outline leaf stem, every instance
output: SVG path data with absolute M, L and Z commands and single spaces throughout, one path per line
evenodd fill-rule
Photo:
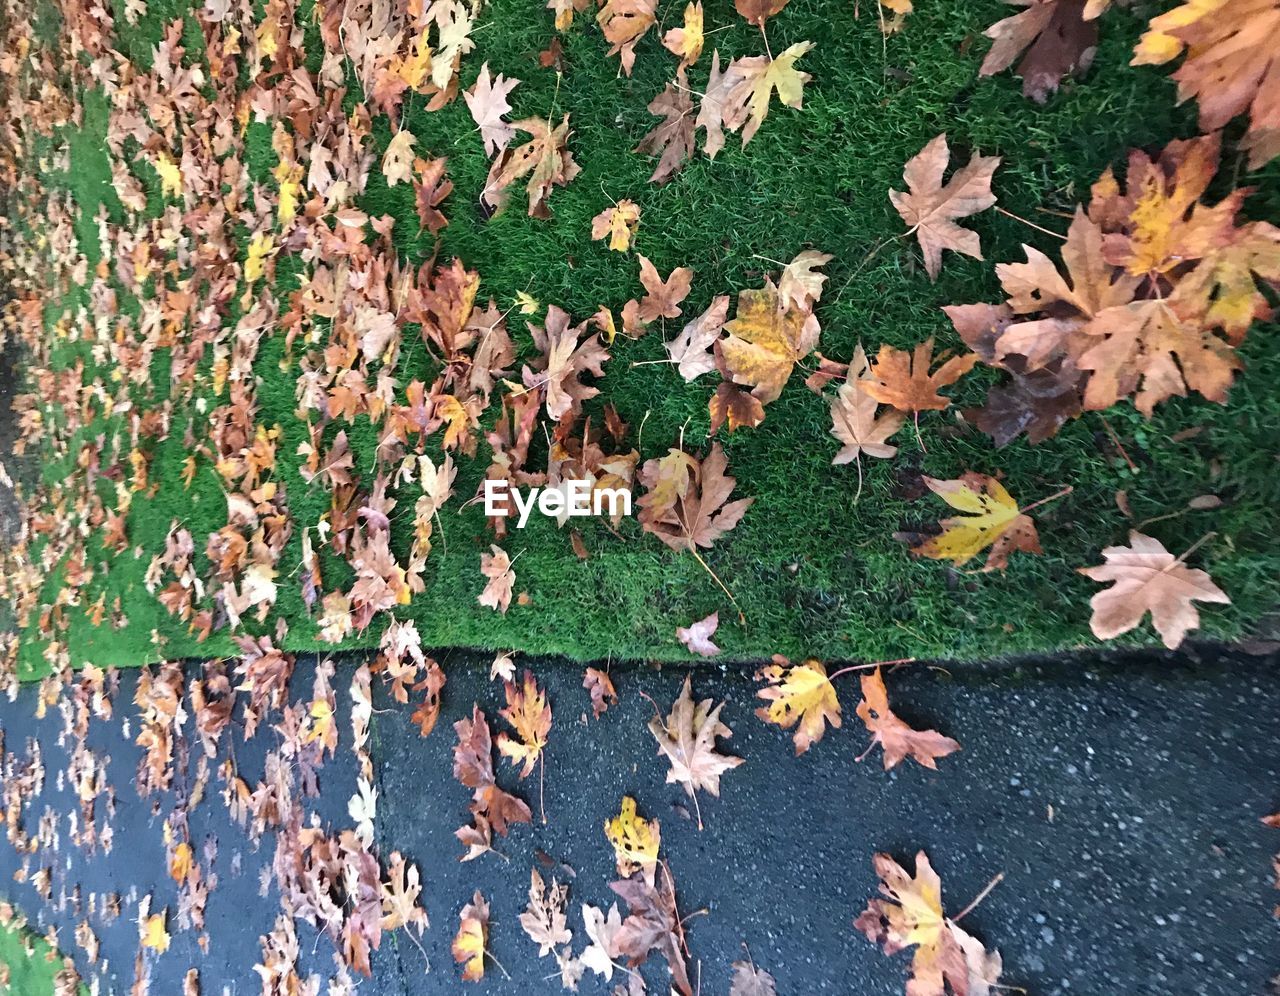
M 1068 495 L 1074 491 L 1073 486 L 1067 486 L 1057 492 L 1046 497 L 1040 499 L 1025 507 L 1020 510 L 1023 514 L 1030 512 L 1031 510 Z
M 887 667 L 907 664 L 915 662 L 916 657 L 893 660 L 875 662 L 848 666 L 837 671 L 828 676 L 828 681 L 832 681 L 836 678 L 852 672 L 875 669 L 883 666 Z
M 1009 211 L 1002 207 L 996 205 L 994 209 L 999 213 L 1018 221 L 1040 232 L 1056 238 L 1065 241 L 1067 237 L 1039 225 Z
M 954 923 L 958 923 L 961 919 L 978 906 L 1005 877 L 1005 872 L 1000 872 L 994 877 L 972 901 L 958 914 L 950 919 Z

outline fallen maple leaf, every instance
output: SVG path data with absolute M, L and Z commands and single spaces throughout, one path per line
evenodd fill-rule
M 684 327 L 679 335 L 666 344 L 666 348 L 680 375 L 687 383 L 716 368 L 715 357 L 711 351 L 714 344 L 719 338 L 727 318 L 729 299 L 728 295 L 718 295 L 704 312 Z
M 948 989 L 957 996 L 989 996 L 1001 973 L 1002 963 L 998 952 L 987 952 L 984 946 L 943 914 L 940 880 L 923 850 L 916 855 L 916 872 L 914 879 L 888 854 L 878 853 L 873 857 L 873 868 L 881 880 L 880 891 L 885 898 L 870 900 L 867 909 L 855 920 L 855 927 L 889 956 L 909 947 L 915 947 L 907 991 L 910 996 L 945 996 Z
M 744 57 L 730 63 L 723 74 L 719 70 L 718 51 L 714 53 L 712 71 L 695 123 L 706 130 L 704 150 L 712 159 L 724 145 L 724 128 L 733 134 L 741 130 L 743 147 L 755 134 L 767 115 L 772 94 L 776 90 L 780 103 L 795 109 L 802 108 L 803 88 L 811 76 L 796 69 L 795 63 L 813 47 L 812 41 L 795 43 L 771 60 L 768 56 Z
M 588 331 L 586 322 L 570 327 L 570 316 L 556 305 L 548 306 L 545 326 L 528 325 L 534 344 L 542 354 L 541 360 L 535 364 L 536 369 L 525 367 L 522 371 L 523 384 L 529 388 L 544 387 L 547 412 L 555 420 L 575 419 L 582 402 L 601 393 L 598 388 L 581 383 L 579 376 L 587 372 L 599 378 L 603 373 L 603 363 L 610 357 L 596 334 L 584 335 Z
M 727 460 L 719 443 L 713 443 L 708 456 L 702 461 L 680 450 L 672 449 L 666 456 L 646 461 L 636 478 L 648 491 L 636 502 L 640 510 L 637 516 L 644 530 L 653 534 L 672 549 L 695 551 L 698 546 L 709 548 L 724 534 L 736 526 L 754 499 L 748 498 L 726 503 L 737 481 L 726 474 Z
M 664 119 L 644 136 L 633 152 L 660 156 L 659 161 L 649 179 L 653 183 L 665 183 L 692 156 L 695 146 L 695 122 L 692 102 L 684 69 L 680 67 L 674 82 L 668 84 L 648 105 L 648 113 Z
M 599 719 L 611 704 L 617 705 L 618 696 L 610 676 L 605 672 L 588 666 L 585 671 L 583 687 L 588 690 L 590 697 L 593 717 Z
M 654 716 L 647 726 L 658 743 L 660 753 L 666 756 L 671 766 L 666 782 L 682 784 L 698 809 L 696 790 L 705 790 L 718 797 L 720 776 L 725 772 L 743 763 L 745 759 L 720 754 L 715 750 L 717 737 L 730 738 L 733 732 L 718 718 L 724 703 L 713 706 L 709 697 L 695 704 L 691 696 L 691 676 L 686 676 L 681 695 L 674 703 L 671 712 L 664 722 L 660 716 Z M 703 829 L 699 808 L 698 828 Z
M 676 637 L 692 653 L 705 657 L 717 656 L 722 651 L 711 639 L 718 627 L 718 612 L 714 612 L 701 620 L 693 623 L 688 627 L 676 627 Z
M 583 903 L 582 912 L 585 931 L 591 942 L 579 958 L 582 964 L 607 981 L 611 981 L 614 967 L 614 959 L 617 955 L 616 944 L 616 937 L 622 926 L 622 918 L 615 902 L 610 907 L 607 915 L 598 908 Z
M 995 204 L 996 197 L 991 190 L 992 177 L 1002 158 L 975 156 L 944 185 L 942 181 L 950 156 L 945 132 L 933 139 L 905 165 L 904 177 L 910 192 L 889 191 L 890 201 L 909 228 L 908 235 L 916 233 L 930 280 L 936 281 L 942 265 L 942 251 L 946 248 L 982 260 L 979 234 L 956 224 L 956 220 L 973 215 Z
M 168 950 L 170 943 L 170 935 L 166 928 L 166 914 L 163 912 L 152 914 L 146 918 L 142 926 L 141 945 L 161 954 Z
M 1185 567 L 1182 558 L 1174 558 L 1159 541 L 1136 531 L 1130 531 L 1128 547 L 1108 547 L 1102 551 L 1104 565 L 1079 569 L 1080 573 L 1098 582 L 1115 582 L 1113 586 L 1095 594 L 1091 600 L 1092 614 L 1090 625 L 1095 636 L 1104 640 L 1113 638 L 1139 625 L 1150 611 L 1153 625 L 1169 650 L 1178 647 L 1188 631 L 1199 627 L 1199 615 L 1193 601 L 1230 604 L 1230 600 L 1205 571 Z
M 893 409 L 878 414 L 879 401 L 865 389 L 867 384 L 875 379 L 870 372 L 870 365 L 860 342 L 846 371 L 846 379 L 831 402 L 832 433 L 843 445 L 832 459 L 833 466 L 857 462 L 859 487 L 854 501 L 860 496 L 862 481 L 861 458 L 863 454 L 873 458 L 888 458 L 896 455 L 897 447 L 886 442 L 903 426 L 905 415 Z
M 619 55 L 622 72 L 627 76 L 631 75 L 635 59 L 634 49 L 639 40 L 656 22 L 656 0 L 606 0 L 595 17 L 611 47 L 607 55 Z
M 1249 111 L 1250 123 L 1240 147 L 1250 151 L 1249 169 L 1257 169 L 1280 153 L 1280 124 L 1275 109 L 1280 90 L 1280 55 L 1276 43 L 1280 14 L 1273 0 L 1188 0 L 1181 5 L 1151 19 L 1148 30 L 1136 46 L 1131 65 L 1165 64 L 1186 51 L 1186 58 L 1172 77 L 1178 82 L 1178 103 L 1195 96 L 1200 106 L 1198 123 L 1204 133 L 1224 127 L 1235 116 Z
M 782 655 L 775 655 L 771 664 L 756 671 L 756 680 L 768 682 L 767 686 L 758 691 L 758 696 L 771 704 L 758 708 L 755 714 L 761 719 L 785 729 L 796 728 L 793 738 L 797 756 L 807 751 L 812 744 L 822 739 L 827 722 L 835 729 L 841 726 L 840 704 L 822 662 L 811 658 L 794 665 Z
M 432 732 L 439 716 L 441 703 L 440 696 L 446 681 L 445 672 L 434 659 L 426 663 L 426 672 L 424 678 L 413 686 L 413 692 L 423 692 L 425 697 L 411 715 L 411 722 L 418 726 L 421 737 L 426 737 Z
M 515 579 L 512 562 L 504 550 L 493 543 L 490 553 L 481 554 L 481 573 L 488 579 L 484 589 L 477 599 L 481 605 L 489 607 L 504 614 L 510 605 Z
M 767 20 L 781 11 L 790 0 L 734 0 L 736 11 L 749 23 L 755 26 L 763 28 Z
M 758 968 L 751 960 L 732 962 L 733 974 L 730 985 L 729 996 L 776 996 L 776 984 L 773 976 L 768 971 Z
M 509 79 L 500 73 L 491 79 L 487 62 L 484 62 L 473 88 L 463 94 L 468 110 L 480 131 L 487 156 L 494 156 L 508 146 L 515 134 L 515 128 L 502 117 L 513 109 L 506 98 L 521 81 L 517 79 Z
M 651 885 L 654 881 L 661 841 L 660 825 L 657 820 L 646 820 L 638 816 L 635 799 L 624 795 L 619 814 L 604 822 L 604 833 L 614 849 L 618 874 L 626 878 L 640 870 Z
M 462 979 L 468 982 L 477 982 L 483 979 L 489 920 L 489 907 L 480 891 L 476 890 L 471 903 L 464 905 L 460 913 L 460 927 L 452 942 L 451 951 L 456 962 L 465 964 Z
M 863 699 L 855 710 L 873 736 L 872 744 L 868 752 L 878 743 L 884 748 L 884 769 L 888 771 L 909 756 L 927 768 L 936 769 L 936 760 L 960 749 L 958 742 L 935 731 L 919 731 L 912 728 L 893 713 L 889 706 L 886 689 L 878 667 L 873 671 L 860 677 Z
M 381 929 L 387 931 L 409 926 L 415 926 L 419 935 L 429 925 L 427 915 L 417 902 L 421 891 L 420 875 L 417 867 L 408 863 L 398 851 L 393 851 L 389 857 L 386 881 L 381 884 L 381 900 L 382 908 Z
M 784 267 L 778 285 L 779 300 L 783 307 L 811 311 L 820 297 L 828 275 L 817 272 L 817 268 L 830 262 L 835 256 L 813 250 L 803 250 L 789 263 Z
M 470 860 L 490 850 L 490 829 L 506 836 L 510 822 L 531 822 L 531 811 L 523 801 L 499 788 L 496 784 L 491 755 L 492 741 L 485 715 L 476 705 L 471 716 L 453 724 L 458 740 L 454 748 L 453 775 L 463 786 L 472 790 L 471 812 L 475 821 L 473 826 L 461 827 L 455 834 L 469 849 L 461 860 Z
M 663 37 L 663 46 L 681 59 L 681 67 L 691 65 L 697 61 L 703 48 L 704 40 L 704 12 L 701 0 L 687 4 L 684 13 L 683 27 L 669 29 Z
M 592 221 L 592 240 L 599 240 L 609 237 L 609 250 L 625 252 L 630 246 L 641 216 L 641 208 L 632 201 L 624 198 L 611 207 L 603 209 Z
M 728 424 L 730 433 L 741 427 L 751 428 L 759 425 L 765 418 L 763 403 L 752 393 L 725 380 L 719 384 L 708 404 L 710 419 L 709 435 L 714 435 L 722 425 Z
M 735 318 L 723 326 L 728 336 L 716 344 L 733 383 L 751 386 L 753 395 L 765 406 L 778 398 L 797 362 L 807 356 L 818 344 L 820 325 L 811 313 L 793 306 L 787 307 L 772 282 L 762 289 L 744 290 L 739 293 Z
M 1098 29 L 1094 19 L 1086 15 L 1086 0 L 1006 0 L 1025 9 L 996 23 L 984 33 L 993 43 L 979 70 L 980 76 L 990 76 L 1009 68 L 1022 52 L 1026 53 L 1015 71 L 1023 80 L 1023 95 L 1041 104 L 1058 89 L 1063 78 L 1072 73 L 1083 74 L 1089 70 L 1096 52 Z
M 413 134 L 407 129 L 402 129 L 394 134 L 382 158 L 382 170 L 389 186 L 394 186 L 401 182 L 409 182 L 411 178 L 411 171 L 414 158 L 412 150 L 416 140 Z
M 863 390 L 877 401 L 890 405 L 902 412 L 913 413 L 928 410 L 943 410 L 951 404 L 950 399 L 940 394 L 940 388 L 953 384 L 973 367 L 979 356 L 972 354 L 947 358 L 937 370 L 929 373 L 934 362 L 933 351 L 934 341 L 931 336 L 909 353 L 886 344 L 881 346 L 869 378 L 860 382 Z
M 554 186 L 565 186 L 581 171 L 567 145 L 571 132 L 567 113 L 559 125 L 553 127 L 548 119 L 526 118 L 511 123 L 511 128 L 529 133 L 531 140 L 514 149 L 504 148 L 492 163 L 481 198 L 498 214 L 506 207 L 509 187 L 516 180 L 527 177 L 528 216 L 546 220 L 551 218 L 548 199 Z
M 566 905 L 569 891 L 568 886 L 560 884 L 553 878 L 548 889 L 536 868 L 532 868 L 528 905 L 518 918 L 521 925 L 528 936 L 539 945 L 539 957 L 544 957 L 560 945 L 570 943 L 572 935 L 567 928 Z
M 987 547 L 991 548 L 983 571 L 1004 570 L 1009 556 L 1015 550 L 1036 554 L 1042 553 L 1035 525 L 1030 516 L 1023 512 L 1002 484 L 995 478 L 973 472 L 965 472 L 958 480 L 939 480 L 923 475 L 923 482 L 949 505 L 967 514 L 942 520 L 940 534 L 927 539 L 912 548 L 912 553 L 931 559 L 949 560 L 960 567 Z M 912 541 L 915 537 L 903 534 L 897 537 Z
M 629 967 L 634 968 L 646 960 L 650 952 L 656 950 L 665 957 L 670 971 L 672 988 L 683 996 L 693 996 L 684 956 L 684 936 L 682 922 L 678 913 L 671 874 L 664 869 L 661 884 L 656 887 L 638 876 L 610 883 L 610 888 L 628 904 L 629 912 L 613 939 L 616 956 L 625 958 Z
M 639 278 L 647 293 L 639 301 L 636 316 L 639 322 L 646 325 L 660 318 L 677 318 L 683 313 L 680 304 L 690 293 L 693 271 L 686 267 L 675 267 L 664 281 L 649 259 L 642 254 L 638 256 L 640 268 Z M 624 329 L 627 323 L 624 311 Z
M 532 673 L 526 669 L 520 687 L 509 681 L 503 685 L 507 704 L 499 713 L 514 729 L 519 741 L 504 732 L 499 734 L 497 741 L 498 752 L 517 765 L 524 764 L 519 776 L 524 779 L 531 773 L 541 757 L 552 722 L 552 713 L 544 692 L 537 685 Z

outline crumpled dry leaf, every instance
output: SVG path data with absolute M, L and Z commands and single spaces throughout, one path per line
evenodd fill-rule
M 681 168 L 692 155 L 695 147 L 695 121 L 692 101 L 685 72 L 682 66 L 677 72 L 676 80 L 668 84 L 648 105 L 649 114 L 664 119 L 644 136 L 633 152 L 660 156 L 659 161 L 648 181 L 655 183 L 664 183 Z
M 583 685 L 588 690 L 591 702 L 593 718 L 599 719 L 605 712 L 611 704 L 617 705 L 618 695 L 609 674 L 589 666 L 585 671 Z
M 641 216 L 641 208 L 629 199 L 625 198 L 611 206 L 606 208 L 593 218 L 591 236 L 594 241 L 609 238 L 609 250 L 625 252 L 630 246 Z
M 872 747 L 878 742 L 884 748 L 884 769 L 890 770 L 907 757 L 912 757 L 927 768 L 936 769 L 936 760 L 960 749 L 960 743 L 935 731 L 919 731 L 912 728 L 890 710 L 880 667 L 861 677 L 862 700 L 857 707 L 857 713 L 873 736 Z
M 654 949 L 664 956 L 670 969 L 672 988 L 683 996 L 694 996 L 685 963 L 683 926 L 677 910 L 674 888 L 670 873 L 665 870 L 657 888 L 638 876 L 610 883 L 610 887 L 628 904 L 629 913 L 613 940 L 617 957 L 625 958 L 629 967 L 634 968 L 645 961 Z
M 721 651 L 719 647 L 712 642 L 711 638 L 717 630 L 719 622 L 718 612 L 714 612 L 703 619 L 692 623 L 687 627 L 676 627 L 676 635 L 678 639 L 690 652 L 705 657 L 717 656 Z
M 630 77 L 635 59 L 634 48 L 640 39 L 656 22 L 656 0 L 606 0 L 597 14 L 596 19 L 611 47 L 607 55 L 619 55 L 622 73 Z
M 776 287 L 770 282 L 762 289 L 743 290 L 739 294 L 735 318 L 723 326 L 728 335 L 716 345 L 732 382 L 752 387 L 751 393 L 765 406 L 779 397 L 796 364 L 817 347 L 820 330 L 819 323 L 812 313 L 784 303 Z
M 571 132 L 567 113 L 559 125 L 553 127 L 548 119 L 526 118 L 511 123 L 511 128 L 529 133 L 533 138 L 515 149 L 504 148 L 492 163 L 481 198 L 498 214 L 505 208 L 509 196 L 508 187 L 517 180 L 527 177 L 528 215 L 545 220 L 552 217 L 547 201 L 554 186 L 566 186 L 581 171 L 567 145 Z
M 623 796 L 619 814 L 603 823 L 605 834 L 614 849 L 618 874 L 626 878 L 640 871 L 651 885 L 654 881 L 661 841 L 659 820 L 646 820 L 638 816 L 636 802 L 631 796 Z
M 464 906 L 459 914 L 460 924 L 459 929 L 452 942 L 451 951 L 456 962 L 465 964 L 462 979 L 468 982 L 477 982 L 483 979 L 489 920 L 489 907 L 480 891 L 476 890 L 472 901 Z

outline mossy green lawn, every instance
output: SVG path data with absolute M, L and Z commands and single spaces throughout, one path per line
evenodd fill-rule
M 55 996 L 55 979 L 62 966 L 62 958 L 44 937 L 26 928 L 19 919 L 0 924 L 0 963 L 7 971 L 7 983 L 0 981 L 0 996 Z M 83 996 L 87 996 L 89 989 L 82 984 L 76 990 Z
M 1076 573 L 1141 521 L 1176 554 L 1213 530 L 1194 558 L 1233 599 L 1204 613 L 1203 632 L 1228 638 L 1247 633 L 1275 606 L 1280 547 L 1275 538 L 1280 367 L 1272 325 L 1255 326 L 1241 352 L 1246 366 L 1225 408 L 1193 397 L 1165 403 L 1148 422 L 1127 404 L 1079 419 L 1041 446 L 1018 441 L 1000 450 L 953 414 L 981 400 L 995 373 L 980 367 L 953 391 L 957 407 L 920 418 L 921 447 L 908 427 L 895 459 L 867 463 L 860 501 L 855 466 L 833 467 L 828 405 L 794 377 L 761 426 L 722 437 L 739 495 L 756 498 L 742 523 L 705 557 L 737 598 L 745 624 L 694 557 L 673 553 L 627 520 L 616 536 L 590 520 L 582 529 L 591 558 L 578 560 L 564 531 L 537 515 L 505 542 L 527 602 L 502 615 L 479 606 L 479 554 L 490 542 L 480 506 L 447 505 L 425 575 L 429 588 L 396 614 L 415 619 L 425 644 L 507 648 L 585 658 L 687 658 L 673 630 L 718 609 L 725 656 L 977 657 L 1090 643 L 1088 600 L 1098 586 Z M 634 77 L 621 79 L 597 27 L 582 15 L 564 39 L 568 68 L 561 80 L 536 59 L 552 36 L 551 14 L 533 0 L 495 0 L 483 11 L 461 82 L 470 87 L 482 63 L 523 81 L 512 95 L 513 117 L 569 114 L 580 176 L 551 196 L 552 222 L 527 218 L 518 191 L 508 212 L 488 221 L 477 203 L 489 164 L 462 99 L 433 114 L 414 96 L 404 119 L 420 150 L 446 156 L 453 183 L 440 252 L 480 271 L 482 295 L 508 308 L 521 290 L 581 317 L 639 294 L 636 258 L 589 240 L 590 219 L 613 201 L 631 197 L 644 211 L 635 245 L 664 273 L 681 264 L 696 272 L 685 315 L 700 313 L 714 295 L 752 287 L 806 246 L 835 254 L 818 313 L 823 354 L 847 361 L 857 344 L 908 347 L 932 334 L 943 348 L 960 346 L 939 306 L 1000 299 L 993 263 L 1020 260 L 1023 241 L 1054 254 L 1058 239 L 995 210 L 968 221 L 981 235 L 986 262 L 948 254 L 940 280 L 932 285 L 887 195 L 902 185 L 902 167 L 934 134 L 948 132 L 956 166 L 975 151 L 1004 157 L 993 184 L 1001 207 L 1044 228 L 1065 233 L 1067 217 L 1107 165 L 1122 167 L 1128 150 L 1195 134 L 1195 107 L 1175 108 L 1175 87 L 1163 69 L 1126 65 L 1143 20 L 1136 9 L 1108 12 L 1094 69 L 1040 107 L 1023 99 L 1015 77 L 978 78 L 986 27 L 1010 11 L 996 0 L 920 2 L 901 33 L 882 39 L 871 0 L 855 20 L 852 0 L 793 0 L 767 27 L 772 51 L 806 38 L 816 45 L 799 65 L 812 75 L 801 111 L 775 106 L 746 150 L 734 138 L 713 162 L 700 155 L 665 186 L 647 183 L 654 161 L 630 151 L 655 122 L 645 108 L 673 74 L 674 60 L 652 33 L 639 45 Z M 150 468 L 156 494 L 135 496 L 127 523 L 131 551 L 104 560 L 87 598 L 121 599 L 127 627 L 96 626 L 76 612 L 69 632 L 73 663 L 133 665 L 163 657 L 233 653 L 225 631 L 200 644 L 143 587 L 143 574 L 174 519 L 202 538 L 225 523 L 226 506 L 214 472 L 204 460 L 190 489 L 180 479 L 187 448 L 179 431 L 159 446 Z M 943 503 L 917 494 L 918 472 L 949 479 L 967 470 L 1002 476 L 1013 495 L 1025 504 L 1071 484 L 1071 495 L 1036 511 L 1045 556 L 1015 555 L 1004 574 L 972 574 L 910 557 L 893 531 L 938 520 Z M 687 385 L 660 359 L 678 321 L 637 341 L 617 339 L 590 413 L 611 402 L 640 435 L 641 458 L 706 444 L 711 377 Z M 276 610 L 291 626 L 285 644 L 296 649 L 321 647 L 296 583 L 302 527 L 317 523 L 329 494 L 300 480 L 293 455 L 307 430 L 294 413 L 296 368 L 281 370 L 282 336 L 265 338 L 257 358 L 259 423 L 282 429 L 279 469 L 296 528 L 283 560 Z M 95 261 L 97 207 L 118 211 L 102 146 L 107 110 L 100 95 L 86 94 L 83 128 L 71 135 L 71 170 L 45 176 L 48 186 L 70 188 L 80 207 L 81 248 Z M 725 0 L 707 3 L 708 50 L 689 74 L 693 90 L 705 86 L 712 46 L 725 58 L 762 53 L 764 43 Z M 412 261 L 429 258 L 435 242 L 420 231 L 407 184 L 390 190 L 375 167 L 362 207 L 396 216 L 396 245 Z M 1234 181 L 1257 186 L 1249 213 L 1280 220 L 1280 163 L 1246 177 L 1242 158 L 1229 151 L 1220 174 L 1218 192 Z M 155 1 L 126 48 L 141 62 L 181 4 Z M 247 140 L 254 179 L 274 191 L 269 128 L 251 124 Z M 469 498 L 489 463 L 484 442 L 475 460 L 461 458 L 456 493 Z M 408 549 L 415 487 L 397 495 L 395 535 L 402 558 Z M 420 344 L 400 360 L 400 383 L 434 373 Z M 374 431 L 366 422 L 350 431 L 358 468 L 371 466 Z M 349 567 L 325 555 L 325 589 L 350 585 Z M 41 666 L 41 642 L 33 630 L 22 651 L 28 676 Z M 523 360 L 534 353 L 522 318 L 513 312 L 510 325 Z M 666 27 L 680 22 L 684 0 L 664 0 L 658 11 Z M 1215 510 L 1187 511 L 1188 500 L 1209 493 L 1223 500 Z M 379 153 L 390 139 L 390 124 L 379 116 L 374 130 Z M 152 371 L 156 392 L 168 390 L 164 356 Z M 69 464 L 50 457 L 43 472 L 56 481 Z M 281 262 L 278 294 L 297 285 Z M 376 643 L 377 625 L 352 643 Z M 1116 505 L 1125 490 L 1133 521 Z M 1126 639 L 1151 642 L 1146 626 Z

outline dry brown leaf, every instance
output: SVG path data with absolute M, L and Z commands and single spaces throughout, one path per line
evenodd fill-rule
M 721 775 L 743 763 L 745 759 L 721 754 L 716 751 L 716 738 L 730 738 L 733 732 L 718 718 L 724 702 L 712 707 L 712 699 L 705 699 L 695 704 L 691 695 L 691 677 L 686 676 L 682 691 L 665 722 L 658 715 L 652 718 L 647 726 L 658 743 L 660 753 L 666 756 L 671 767 L 666 779 L 668 783 L 681 783 L 697 807 L 697 790 L 704 790 L 715 796 L 719 796 L 719 782 Z M 703 829 L 699 809 L 698 826 Z
M 945 133 L 937 136 L 906 164 L 904 176 L 910 192 L 889 191 L 890 200 L 919 242 L 930 279 L 936 281 L 942 265 L 942 251 L 946 248 L 982 260 L 979 234 L 956 224 L 956 220 L 973 215 L 995 204 L 997 199 L 991 190 L 992 177 L 1002 158 L 975 156 L 944 185 L 942 181 L 950 156 Z
M 927 768 L 936 769 L 936 760 L 960 749 L 960 743 L 935 731 L 919 731 L 911 728 L 890 709 L 880 667 L 871 672 L 860 677 L 863 699 L 857 707 L 857 713 L 873 736 L 872 749 L 877 742 L 884 748 L 884 768 L 888 771 L 909 756 Z
M 1080 573 L 1098 582 L 1114 582 L 1113 586 L 1095 594 L 1091 600 L 1092 614 L 1089 626 L 1098 639 L 1111 639 L 1140 625 L 1145 615 L 1150 611 L 1153 625 L 1168 648 L 1173 649 L 1180 645 L 1187 632 L 1199 627 L 1199 615 L 1193 601 L 1230 604 L 1230 600 L 1205 571 L 1186 567 L 1180 558 L 1175 558 L 1159 541 L 1136 531 L 1130 531 L 1129 546 L 1108 547 L 1102 551 L 1104 562 L 1101 566 L 1080 569 Z

